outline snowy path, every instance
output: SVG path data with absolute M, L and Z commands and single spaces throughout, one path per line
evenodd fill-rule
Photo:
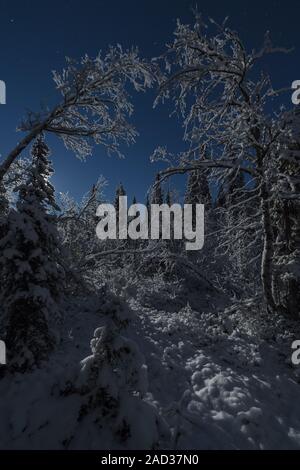
M 300 449 L 300 387 L 297 380 L 298 371 L 290 366 L 289 350 L 280 342 L 263 340 L 238 328 L 232 316 L 196 312 L 187 307 L 175 312 L 167 312 L 144 306 L 132 298 L 128 302 L 135 319 L 124 334 L 136 341 L 144 355 L 148 366 L 149 388 L 155 403 L 173 430 L 171 449 Z M 89 343 L 95 329 L 103 323 L 103 317 L 96 310 L 95 299 L 75 301 L 66 314 L 66 322 L 61 344 L 44 368 L 23 376 L 0 380 L 0 448 L 27 449 L 67 448 L 75 435 L 82 448 L 110 448 L 110 444 L 100 440 L 97 432 L 91 432 L 76 421 L 81 402 L 79 396 L 73 395 L 66 398 L 61 396 L 61 386 L 83 358 L 90 354 Z

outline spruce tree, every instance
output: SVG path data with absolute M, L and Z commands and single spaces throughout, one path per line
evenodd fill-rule
M 239 201 L 241 197 L 241 193 L 245 188 L 245 183 L 244 176 L 243 172 L 238 171 L 230 180 L 225 180 L 219 190 L 217 201 L 217 206 L 222 207 L 229 208 L 229 206 L 234 204 Z
M 207 212 L 211 207 L 211 199 L 208 181 L 207 176 L 205 171 L 198 169 L 191 171 L 188 177 L 186 191 L 184 200 L 185 204 L 192 204 L 193 208 L 192 207 L 193 228 L 195 231 L 196 223 L 196 204 L 204 204 L 205 208 L 205 224 L 208 221 Z
M 6 215 L 7 215 L 9 206 L 8 201 L 6 195 L 6 191 L 3 182 L 0 182 L 0 218 L 1 218 Z
M 115 201 L 114 206 L 115 206 L 117 218 L 118 218 L 119 208 L 119 197 L 126 196 L 126 192 L 121 182 L 120 182 L 119 186 L 116 188 Z
M 146 200 L 145 204 L 147 209 L 147 214 L 148 228 L 148 232 L 150 235 L 151 231 L 151 209 L 149 193 L 147 193 Z M 149 241 L 148 242 L 149 244 Z
M 172 212 L 170 215 L 170 241 L 166 240 L 167 244 L 169 249 L 173 251 L 177 246 L 177 249 L 180 245 L 179 241 L 174 239 L 174 233 L 175 229 L 174 224 L 174 215 Z M 168 190 L 165 198 L 165 204 L 167 204 L 167 206 L 171 207 L 173 203 L 172 198 L 173 194 L 172 196 L 169 188 Z
M 90 343 L 92 354 L 81 361 L 79 372 L 66 383 L 66 387 L 63 391 L 64 395 L 73 394 L 81 394 L 82 402 L 78 418 L 81 423 L 85 420 L 89 423 L 93 422 L 100 430 L 105 430 L 106 438 L 111 435 L 112 442 L 116 442 L 118 447 L 133 448 L 156 448 L 158 443 L 169 436 L 169 429 L 156 408 L 149 400 L 147 367 L 144 358 L 137 345 L 133 340 L 126 337 L 126 327 L 133 318 L 131 311 L 108 297 L 106 303 L 105 308 L 101 307 L 100 312 L 105 313 L 106 317 L 105 325 L 95 330 L 93 338 Z M 146 427 L 147 432 L 143 432 Z
M 43 360 L 47 359 L 54 346 L 55 341 L 52 327 L 59 317 L 59 309 L 58 305 L 64 278 L 64 271 L 57 262 L 61 257 L 60 244 L 53 217 L 49 212 L 58 209 L 55 202 L 54 189 L 49 180 L 53 172 L 48 158 L 50 153 L 44 138 L 39 136 L 32 147 L 32 165 L 30 169 L 27 184 L 23 184 L 18 188 L 19 194 L 16 209 L 11 209 L 8 215 L 8 228 L 7 233 L 0 241 L 0 248 L 1 252 L 0 263 L 2 274 L 1 297 L 4 314 L 1 327 L 4 331 L 8 352 L 8 363 L 11 370 L 25 371 L 37 365 Z
M 9 207 L 8 201 L 6 195 L 5 186 L 4 188 L 3 182 L 0 182 L 0 240 L 4 237 L 7 232 L 7 215 Z M 0 323 L 1 325 L 1 320 L 3 317 L 3 304 L 1 301 L 1 296 L 0 298 Z M 0 265 L 0 273 L 1 283 L 3 282 L 4 277 L 4 273 L 2 270 L 1 263 Z M 1 292 L 1 285 L 0 286 L 0 294 Z M 1 339 L 1 334 L 0 337 Z
M 3 182 L 0 181 L 0 239 L 4 236 L 7 228 L 7 216 L 9 209 L 9 205 L 8 200 L 6 195 L 6 191 Z
M 165 203 L 170 207 L 172 205 L 171 198 L 170 190 L 168 190 L 166 196 Z
M 300 260 L 300 205 L 299 200 L 300 186 L 299 175 L 300 166 L 296 159 L 290 159 L 280 158 L 278 163 L 280 172 L 282 176 L 277 188 L 274 188 L 274 193 L 276 197 L 273 204 L 272 211 L 273 232 L 275 241 L 273 279 L 273 296 L 280 311 L 291 317 L 299 318 L 300 286 L 300 274 L 299 270 Z M 294 152 L 298 152 L 300 148 L 300 143 L 289 144 L 288 156 L 293 156 Z
M 116 189 L 114 205 L 116 213 L 117 232 L 117 239 L 119 239 L 119 197 L 126 196 L 126 192 L 121 182 L 120 182 L 118 187 Z
M 211 200 L 209 186 L 207 176 L 205 171 L 198 169 L 191 171 L 188 177 L 187 186 L 185 196 L 185 204 L 204 204 L 206 208 L 207 206 L 211 206 Z
M 163 204 L 163 193 L 160 182 L 160 176 L 157 174 L 156 176 L 155 183 L 152 189 L 151 194 L 151 204 L 159 204 L 159 205 Z
M 87 247 L 89 252 L 97 251 L 99 248 L 99 240 L 96 236 L 95 228 L 98 222 L 98 218 L 96 214 L 98 206 L 101 204 L 101 195 L 97 186 L 97 184 L 93 184 L 91 188 L 88 192 L 83 201 L 83 205 L 86 206 L 83 212 L 82 219 L 82 235 L 84 242 L 83 242 Z M 88 251 L 85 248 L 84 252 Z
M 155 182 L 150 192 L 150 203 L 148 211 L 148 216 L 150 221 L 149 230 L 151 230 L 151 205 L 155 204 L 159 205 L 163 204 L 164 200 L 164 197 L 163 192 L 161 187 L 160 178 L 159 174 L 157 174 L 155 180 Z M 162 214 L 160 214 L 159 219 L 160 227 L 159 234 L 159 238 L 161 238 L 162 232 L 161 226 L 162 222 Z

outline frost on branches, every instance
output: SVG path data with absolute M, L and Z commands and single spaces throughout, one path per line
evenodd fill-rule
M 163 57 L 166 68 L 166 76 L 161 79 L 159 96 L 157 102 L 172 98 L 176 110 L 181 114 L 184 131 L 184 139 L 189 145 L 188 150 L 179 155 L 176 165 L 161 172 L 162 179 L 178 174 L 188 173 L 198 168 L 210 169 L 220 188 L 224 182 L 241 171 L 251 181 L 243 195 L 237 194 L 239 200 L 236 204 L 243 212 L 243 217 L 236 226 L 242 230 L 235 231 L 235 222 L 226 228 L 227 240 L 239 238 L 241 231 L 251 230 L 255 240 L 263 239 L 259 255 L 254 251 L 248 262 L 253 263 L 260 262 L 261 289 L 266 307 L 269 312 L 279 311 L 281 307 L 274 293 L 273 285 L 276 245 L 273 213 L 279 185 L 283 177 L 280 167 L 280 160 L 288 148 L 297 146 L 300 137 L 294 131 L 294 123 L 299 120 L 295 110 L 287 111 L 282 105 L 279 110 L 270 111 L 271 100 L 281 92 L 273 89 L 271 78 L 258 66 L 266 55 L 288 51 L 273 46 L 268 33 L 265 36 L 263 46 L 258 50 L 247 50 L 238 34 L 227 26 L 226 20 L 221 25 L 210 19 L 210 25 L 205 24 L 200 16 L 196 11 L 194 25 L 178 23 L 174 35 L 174 41 L 169 45 Z M 281 199 L 296 199 L 298 191 L 294 184 L 285 185 L 287 192 L 279 194 Z M 155 158 L 170 159 L 166 149 L 159 147 L 155 153 Z M 258 202 L 256 211 L 242 210 L 252 205 L 253 201 Z M 294 161 L 299 170 L 299 154 L 294 150 Z M 194 153 L 204 155 L 200 161 L 193 161 Z M 246 248 L 250 250 L 252 241 L 248 241 Z
M 121 156 L 120 144 L 130 144 L 134 142 L 137 132 L 128 121 L 134 109 L 129 97 L 127 85 L 131 86 L 137 91 L 143 91 L 152 86 L 156 79 L 155 74 L 156 66 L 140 58 L 137 48 L 124 51 L 119 44 L 115 47 L 110 46 L 106 55 L 99 53 L 94 59 L 85 54 L 79 62 L 68 58 L 66 66 L 61 73 L 55 71 L 53 76 L 57 89 L 61 95 L 61 100 L 51 109 L 46 107 L 37 112 L 30 111 L 18 129 L 27 133 L 14 149 L 5 157 L 0 166 L 0 180 L 2 181 L 11 166 L 32 141 L 43 132 L 53 133 L 61 138 L 67 148 L 72 150 L 78 158 L 84 158 L 91 154 L 93 144 L 99 144 L 105 147 L 108 153 L 116 153 Z

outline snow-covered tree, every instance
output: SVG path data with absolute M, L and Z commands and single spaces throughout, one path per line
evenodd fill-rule
M 159 204 L 159 205 L 163 204 L 164 201 L 162 200 L 164 199 L 163 192 L 160 181 L 160 177 L 157 173 L 155 180 L 155 182 L 151 190 L 151 194 L 150 199 L 151 204 Z
M 121 182 L 120 182 L 116 189 L 114 205 L 116 212 L 117 219 L 118 219 L 119 209 L 119 197 L 126 196 L 126 192 Z
M 53 78 L 57 89 L 61 95 L 61 101 L 51 109 L 46 107 L 37 112 L 29 112 L 26 118 L 21 124 L 19 129 L 27 134 L 0 164 L 0 180 L 2 181 L 11 166 L 20 155 L 34 140 L 41 133 L 51 133 L 61 137 L 66 147 L 74 152 L 78 157 L 83 158 L 91 153 L 93 143 L 103 145 L 110 152 L 120 154 L 119 145 L 123 143 L 129 144 L 135 141 L 136 131 L 128 120 L 133 111 L 133 107 L 128 94 L 128 83 L 137 91 L 142 91 L 152 86 L 156 79 L 155 74 L 156 67 L 151 63 L 141 59 L 136 48 L 124 51 L 120 45 L 114 47 L 110 46 L 106 55 L 100 53 L 94 58 L 90 58 L 86 53 L 79 62 L 68 58 L 66 66 L 61 73 L 53 72 Z
M 16 186 L 21 184 L 25 182 L 26 175 L 26 171 L 28 166 L 28 160 L 24 158 L 20 158 L 18 161 L 11 165 L 10 169 L 6 174 L 4 179 L 0 181 L 0 240 L 4 237 L 7 232 L 7 218 L 10 206 L 14 206 L 16 201 L 14 189 Z M 2 276 L 0 272 L 0 276 L 2 279 Z
M 274 228 L 275 250 L 275 271 L 273 281 L 273 294 L 276 302 L 285 313 L 294 317 L 299 317 L 300 289 L 300 196 L 300 167 L 299 154 L 300 146 L 296 139 L 282 154 L 278 162 L 280 174 L 280 179 L 274 189 L 275 198 L 272 208 L 272 224 Z M 295 126 L 299 126 L 298 118 L 296 115 Z M 298 139 L 297 134 L 294 138 Z
M 119 197 L 127 196 L 126 195 L 127 193 L 126 192 L 121 182 L 120 182 L 116 189 L 115 196 L 114 205 L 116 213 L 117 232 L 118 246 L 123 245 L 121 246 L 127 245 L 127 244 L 126 240 L 120 240 L 118 239 L 119 235 L 119 209 L 120 211 Z
M 261 232 L 255 220 L 259 209 L 259 198 L 255 187 L 250 188 L 244 177 L 243 173 L 237 170 L 231 177 L 229 181 L 224 181 L 217 198 L 216 207 L 214 211 L 216 215 L 216 232 L 214 236 L 216 249 L 215 263 L 220 273 L 224 280 L 223 284 L 229 292 L 233 293 L 238 296 L 243 296 L 247 297 L 256 293 L 260 285 L 260 273 L 258 260 L 260 259 L 262 250 L 261 239 Z M 257 195 L 251 198 L 251 204 L 243 203 L 252 195 Z
M 64 271 L 60 264 L 62 257 L 61 247 L 53 217 L 50 213 L 58 209 L 55 202 L 54 189 L 49 180 L 53 172 L 49 159 L 49 149 L 41 134 L 32 145 L 32 164 L 27 182 L 18 188 L 19 196 L 16 209 L 11 209 L 7 219 L 7 231 L 0 241 L 1 256 L 0 261 L 2 277 L 1 288 L 1 302 L 3 310 L 1 321 L 1 328 L 6 339 L 9 356 L 9 369 L 25 371 L 39 364 L 42 360 L 47 359 L 54 345 L 55 340 L 54 331 L 54 325 L 60 320 L 59 302 L 64 281 Z
M 6 191 L 3 182 L 1 182 L 0 189 L 0 212 L 1 216 L 6 215 L 8 211 L 9 203 L 8 205 L 8 200 L 6 195 Z
M 171 198 L 170 190 L 168 189 L 165 200 L 165 203 L 169 206 L 171 206 L 172 205 Z
M 98 428 L 98 432 L 104 430 L 107 439 L 109 435 L 114 446 L 126 448 L 153 449 L 157 447 L 161 439 L 167 437 L 169 432 L 165 423 L 154 406 L 149 400 L 147 370 L 144 357 L 135 342 L 125 336 L 126 329 L 132 318 L 132 312 L 125 304 L 121 305 L 114 295 L 107 293 L 106 301 L 99 307 L 99 311 L 104 317 L 104 326 L 96 329 L 91 344 L 92 354 L 81 361 L 79 371 L 67 382 L 63 393 L 68 395 L 74 393 L 82 395 L 82 403 L 78 415 L 79 422 L 83 422 L 86 418 Z
M 5 223 L 5 217 L 8 215 L 9 207 L 15 205 L 16 199 L 14 189 L 21 184 L 26 182 L 26 174 L 28 167 L 30 163 L 29 159 L 23 157 L 13 163 L 10 167 L 5 176 L 0 183 L 0 219 L 2 219 L 2 223 Z
M 9 208 L 9 204 L 5 188 L 3 182 L 0 182 L 0 239 L 4 236 L 6 224 L 7 221 L 6 218 Z
M 193 229 L 195 229 L 196 223 L 196 204 L 204 204 L 205 216 L 205 230 L 207 230 L 208 222 L 208 214 L 211 207 L 211 199 L 209 185 L 207 175 L 207 171 L 201 169 L 197 169 L 189 173 L 187 183 L 184 201 L 185 204 L 192 204 L 193 208 L 192 214 L 193 222 Z
M 241 194 L 245 187 L 245 180 L 243 172 L 237 171 L 231 175 L 229 181 L 223 180 L 223 184 L 219 189 L 217 199 L 217 206 L 223 207 L 229 209 L 231 205 L 238 201 Z
M 147 209 L 148 221 L 148 232 L 151 233 L 151 210 L 150 195 L 151 197 L 150 190 L 147 194 L 145 204 Z
M 273 46 L 267 33 L 261 49 L 248 51 L 237 33 L 224 24 L 218 24 L 211 19 L 211 28 L 204 23 L 200 15 L 196 13 L 194 25 L 185 25 L 178 21 L 174 41 L 169 46 L 164 56 L 169 76 L 161 81 L 159 99 L 173 98 L 176 106 L 183 117 L 184 137 L 189 143 L 189 149 L 179 156 L 179 164 L 162 172 L 162 178 L 177 174 L 184 174 L 199 168 L 211 169 L 211 176 L 219 178 L 219 183 L 228 179 L 233 173 L 242 172 L 253 181 L 254 190 L 249 192 L 240 204 L 249 206 L 254 198 L 259 200 L 259 208 L 242 228 L 255 230 L 255 236 L 262 236 L 263 244 L 261 255 L 261 281 L 264 299 L 269 312 L 276 310 L 276 303 L 272 291 L 272 282 L 274 250 L 271 210 L 274 182 L 280 178 L 277 161 L 280 150 L 292 136 L 291 126 L 293 111 L 288 112 L 283 109 L 270 111 L 270 101 L 278 92 L 274 91 L 270 78 L 258 70 L 260 60 L 268 54 L 284 50 Z M 166 158 L 166 149 L 155 151 L 155 157 Z M 196 162 L 192 159 L 194 154 L 205 154 L 206 158 Z
M 67 252 L 69 257 L 70 267 L 73 272 L 80 271 L 83 264 L 85 264 L 87 257 L 100 250 L 102 245 L 100 241 L 96 236 L 95 228 L 99 219 L 96 216 L 96 211 L 99 204 L 104 201 L 104 190 L 107 182 L 103 176 L 100 176 L 95 184 L 93 184 L 90 190 L 83 196 L 79 202 L 74 200 L 69 194 L 60 194 L 59 202 L 61 210 L 59 215 L 56 220 L 62 240 L 63 245 Z
M 185 196 L 185 204 L 204 204 L 207 210 L 211 205 L 211 199 L 208 181 L 206 176 L 205 171 L 201 171 L 201 169 L 197 169 L 192 171 L 188 176 L 188 178 Z
M 133 240 L 129 238 L 128 237 L 127 243 L 128 247 L 129 247 L 134 250 L 137 250 L 140 244 L 140 241 L 142 240 Z M 128 219 L 128 225 L 129 225 L 131 221 L 135 219 L 135 216 L 129 216 Z M 134 196 L 132 200 L 132 205 L 133 205 L 137 204 L 137 200 L 135 196 Z M 135 254 L 133 254 L 133 261 L 135 265 L 136 258 Z

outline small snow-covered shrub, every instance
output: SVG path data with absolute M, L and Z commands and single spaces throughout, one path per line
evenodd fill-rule
M 72 392 L 79 393 L 83 399 L 78 418 L 80 422 L 86 419 L 92 420 L 99 430 L 111 434 L 112 440 L 117 446 L 127 448 L 143 448 L 147 449 L 156 448 L 163 435 L 167 433 L 166 426 L 160 417 L 157 410 L 150 401 L 147 391 L 148 386 L 147 377 L 147 369 L 144 359 L 135 342 L 120 335 L 118 329 L 113 321 L 108 321 L 104 327 L 96 329 L 91 344 L 92 355 L 81 361 L 79 373 L 74 385 Z
M 230 321 L 232 330 L 238 333 L 242 333 L 261 340 L 280 342 L 285 342 L 289 343 L 294 337 L 300 334 L 300 328 L 297 321 L 286 317 L 279 313 L 275 313 L 270 317 L 260 296 L 248 299 L 238 302 L 236 302 L 231 306 L 225 309 L 222 315 L 227 322 Z

